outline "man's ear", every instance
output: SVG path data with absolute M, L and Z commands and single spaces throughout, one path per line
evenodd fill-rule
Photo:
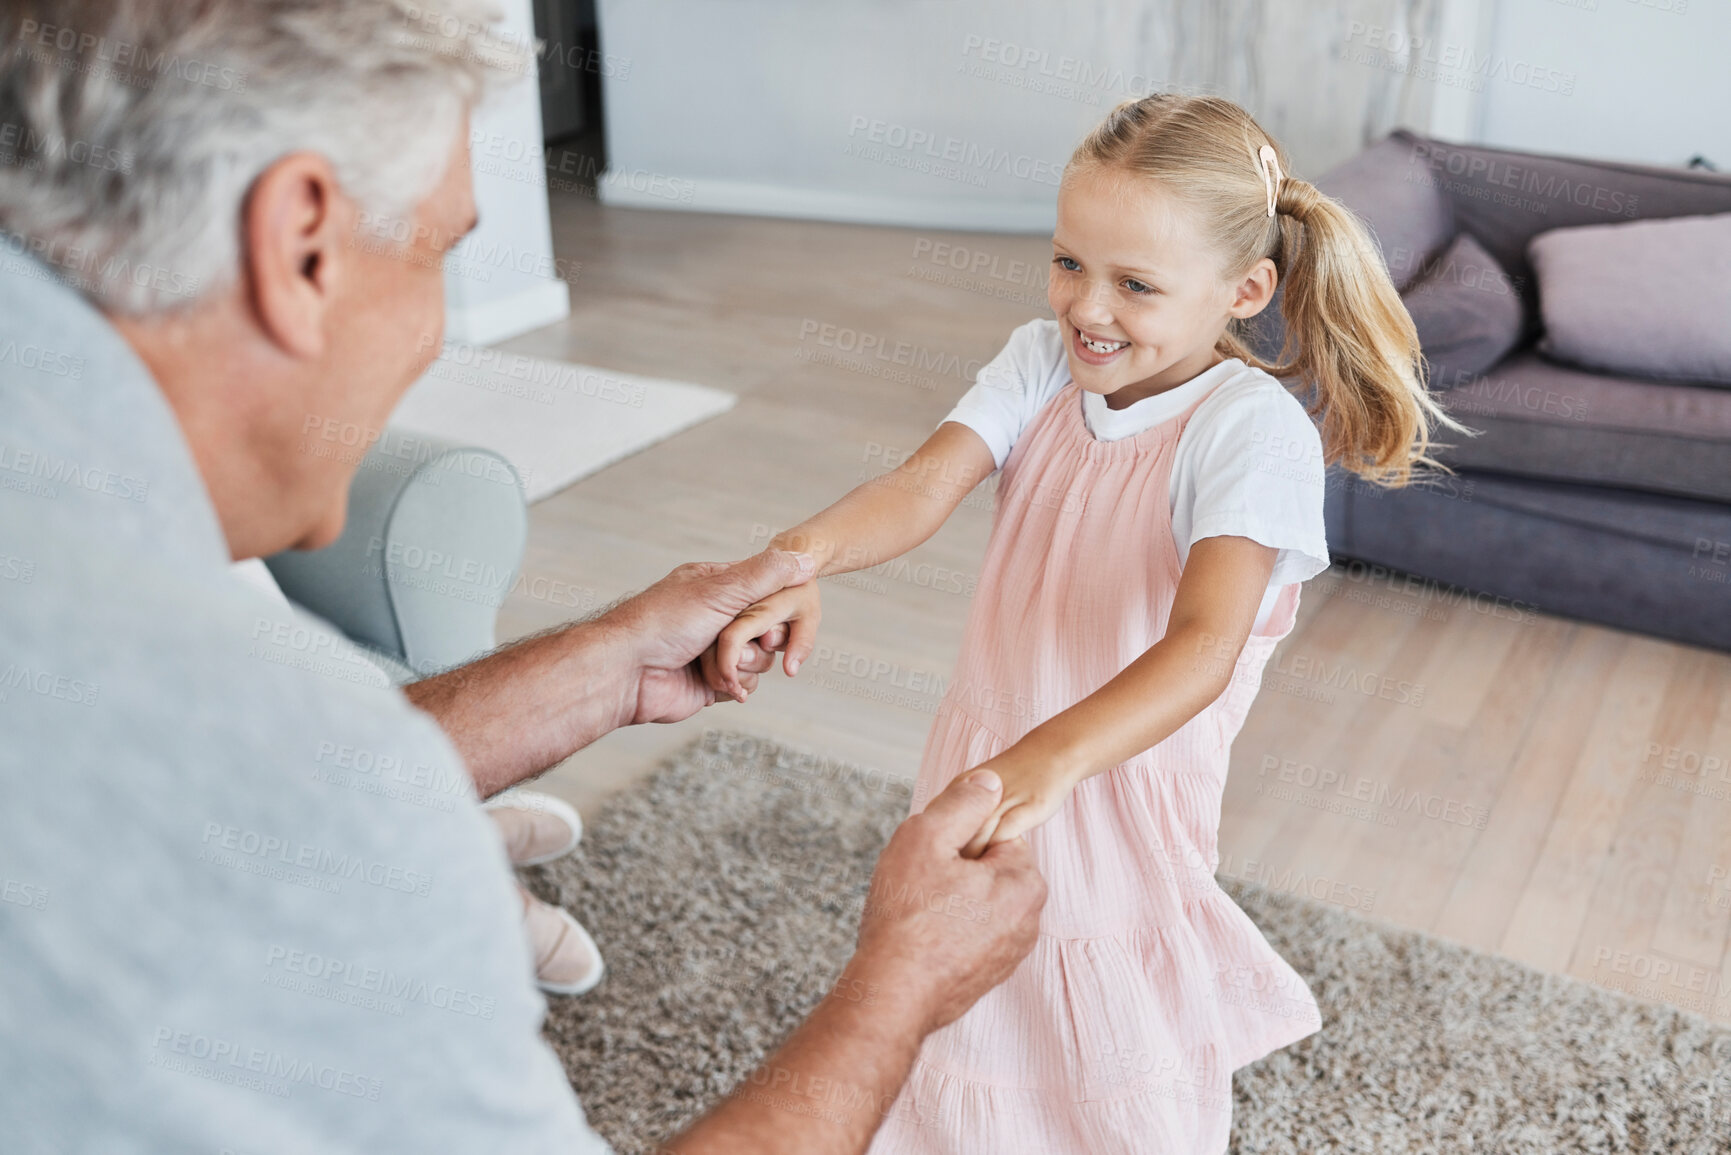
M 315 153 L 297 151 L 276 161 L 259 176 L 249 193 L 243 215 L 242 237 L 249 294 L 261 328 L 286 354 L 315 361 L 325 353 L 327 313 L 334 307 L 342 277 L 348 272 L 347 245 L 351 214 L 328 159 Z
M 1234 298 L 1227 310 L 1231 316 L 1241 319 L 1257 316 L 1272 300 L 1279 277 L 1271 259 L 1263 258 L 1254 264 L 1233 289 Z

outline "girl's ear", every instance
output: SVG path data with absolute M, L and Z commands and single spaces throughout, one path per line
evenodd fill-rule
M 1272 259 L 1264 258 L 1255 263 L 1233 289 L 1234 297 L 1227 311 L 1234 318 L 1242 319 L 1257 316 L 1272 300 L 1278 280 L 1278 275 Z

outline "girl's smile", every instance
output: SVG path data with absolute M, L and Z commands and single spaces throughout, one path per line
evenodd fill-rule
M 1074 355 L 1088 364 L 1100 366 L 1109 364 L 1130 347 L 1131 341 L 1103 337 L 1096 333 L 1084 332 L 1071 323 L 1066 322 L 1070 337 L 1071 349 Z

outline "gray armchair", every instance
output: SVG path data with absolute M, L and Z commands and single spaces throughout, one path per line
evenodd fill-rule
M 317 551 L 285 551 L 264 560 L 288 599 L 331 622 L 366 651 L 400 684 L 461 664 L 494 647 L 497 610 L 516 579 L 527 537 L 527 511 L 520 479 L 508 461 L 492 450 L 459 446 L 390 428 L 366 454 L 351 487 L 346 528 L 338 542 Z

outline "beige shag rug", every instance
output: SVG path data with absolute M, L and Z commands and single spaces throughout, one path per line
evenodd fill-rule
M 594 933 L 610 965 L 604 984 L 582 999 L 553 999 L 547 1030 L 596 1128 L 624 1155 L 646 1152 L 737 1084 L 818 1000 L 851 951 L 858 913 L 876 854 L 908 807 L 909 783 L 740 734 L 712 731 L 591 821 L 575 856 L 527 873 L 534 890 L 572 910 Z M 1235 1073 L 1232 1151 L 1241 1153 L 1646 1152 L 1685 1155 L 1731 1152 L 1731 1031 L 1688 1013 L 1648 1004 L 1248 883 L 1224 881 L 1226 888 L 1308 983 L 1323 1008 L 1322 1031 Z

